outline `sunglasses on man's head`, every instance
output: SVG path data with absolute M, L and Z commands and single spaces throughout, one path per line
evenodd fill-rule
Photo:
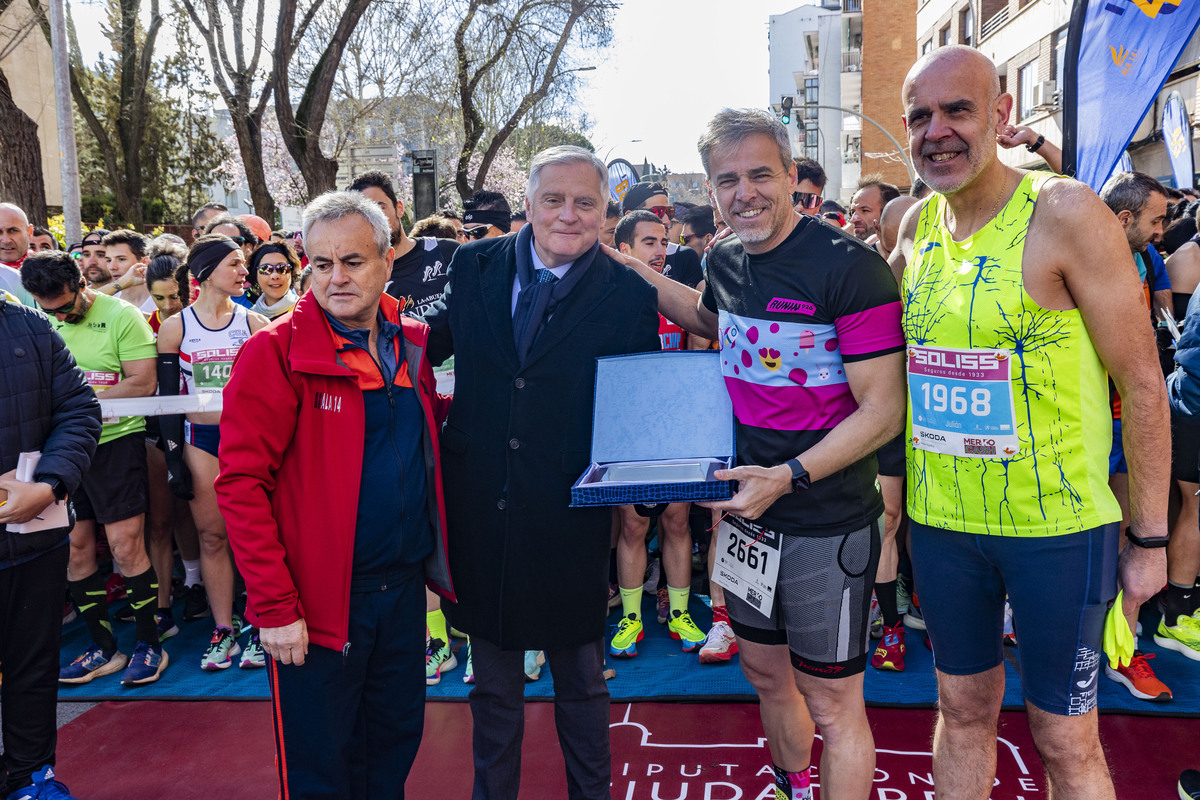
M 809 209 L 814 209 L 819 207 L 823 201 L 823 197 L 820 193 L 798 192 L 794 192 L 792 196 L 793 206 L 799 205 L 804 208 Z
M 265 275 L 276 274 L 281 275 L 289 273 L 292 270 L 290 266 L 282 264 L 275 265 L 263 265 L 258 268 L 258 273 L 261 275 Z

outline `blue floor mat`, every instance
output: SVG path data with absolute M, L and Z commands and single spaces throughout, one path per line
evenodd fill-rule
M 613 701 L 673 701 L 686 702 L 755 701 L 754 691 L 741 671 L 737 655 L 728 664 L 701 665 L 696 654 L 682 654 L 679 643 L 669 638 L 665 625 L 656 624 L 654 597 L 647 595 L 643 603 L 643 617 L 649 619 L 645 626 L 645 638 L 638 645 L 639 656 L 631 659 L 608 658 L 606 665 L 617 673 L 607 684 Z M 1159 678 L 1175 692 L 1172 702 L 1152 703 L 1136 699 L 1126 689 L 1101 675 L 1099 701 L 1101 713 L 1145 714 L 1186 717 L 1200 716 L 1200 665 L 1175 652 L 1158 648 L 1150 634 L 1158 624 L 1158 615 L 1146 609 L 1142 623 L 1148 634 L 1140 638 L 1144 651 L 1155 655 L 1152 665 Z M 931 652 L 923 645 L 923 632 L 909 630 L 906 642 L 906 668 L 903 673 L 883 672 L 867 666 L 864 693 L 868 705 L 878 707 L 933 707 L 938 697 Z M 444 675 L 440 683 L 427 689 L 427 698 L 439 700 L 465 700 L 471 687 L 461 682 L 465 671 L 464 641 L 455 639 L 460 665 Z M 1006 710 L 1023 710 L 1019 673 L 1015 667 L 1017 650 L 1008 650 L 1005 667 L 1006 685 L 1003 703 Z M 527 682 L 525 696 L 529 699 L 551 699 L 553 690 L 549 666 L 545 666 L 538 682 Z M 689 608 L 697 625 L 704 631 L 711 625 L 711 610 L 694 597 Z M 619 609 L 609 614 L 609 638 L 620 616 Z
M 240 656 L 235 656 L 231 668 L 216 672 L 207 672 L 200 669 L 201 659 L 214 631 L 211 617 L 188 623 L 182 622 L 182 601 L 172 609 L 181 632 L 165 641 L 164 649 L 168 656 L 168 665 L 156 683 L 133 687 L 121 686 L 121 672 L 104 676 L 82 685 L 59 685 L 59 700 L 94 702 L 112 700 L 269 700 L 270 692 L 265 669 L 239 669 Z M 64 627 L 59 666 L 66 666 L 92 643 L 84 621 L 80 618 Z M 133 623 L 113 622 L 119 649 L 129 656 L 135 643 L 135 627 Z M 113 615 L 127 604 L 122 601 L 109 610 Z M 244 648 L 249 634 L 242 634 L 238 643 Z
M 654 597 L 646 596 L 642 613 L 650 618 L 634 659 L 608 659 L 607 666 L 617 673 L 607 684 L 614 701 L 671 701 L 688 702 L 755 701 L 755 695 L 741 670 L 737 656 L 721 665 L 701 665 L 696 654 L 682 654 L 679 643 L 670 639 L 665 626 L 656 623 Z M 182 632 L 165 643 L 171 662 L 157 683 L 135 688 L 121 687 L 119 672 L 80 686 L 60 685 L 59 700 L 66 701 L 157 699 L 263 700 L 270 696 L 265 670 L 242 670 L 236 666 L 216 673 L 203 672 L 198 665 L 212 633 L 211 618 L 179 625 Z M 1149 609 L 1143 611 L 1143 627 L 1148 633 L 1140 638 L 1144 650 L 1155 655 L 1152 665 L 1159 678 L 1175 692 L 1173 702 L 1151 703 L 1133 698 L 1123 687 L 1100 675 L 1100 712 L 1188 717 L 1200 716 L 1200 665 L 1175 652 L 1156 647 L 1150 635 L 1157 625 L 1158 615 Z M 883 672 L 867 667 L 864 693 L 868 705 L 880 707 L 933 707 L 938 696 L 930 651 L 924 647 L 922 632 L 907 631 L 906 669 L 903 673 Z M 465 684 L 465 641 L 457 638 L 453 643 L 460 665 L 444 674 L 440 683 L 427 689 L 429 700 L 464 701 L 472 686 Z M 66 665 L 91 642 L 81 619 L 64 627 L 60 665 Z M 1014 666 L 1016 651 L 1007 651 L 1005 710 L 1019 710 L 1023 707 L 1019 674 Z M 547 701 L 554 693 L 549 666 L 543 666 L 540 680 L 526 683 L 526 698 Z M 133 647 L 134 629 L 133 623 L 115 623 L 120 648 L 128 654 Z M 697 626 L 706 631 L 711 624 L 711 611 L 695 597 L 690 607 Z M 618 609 L 609 615 L 609 638 L 620 614 Z M 177 621 L 183 617 L 181 604 L 175 610 Z

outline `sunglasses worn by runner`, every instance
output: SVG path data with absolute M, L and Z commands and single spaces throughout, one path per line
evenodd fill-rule
M 673 219 L 675 212 L 675 208 L 672 204 L 667 206 L 653 206 L 645 209 L 655 214 L 662 219 Z
M 687 247 L 692 239 L 700 238 L 704 236 L 704 234 L 694 233 L 689 235 L 685 235 L 681 234 L 679 237 L 679 244 Z
M 51 316 L 57 314 L 68 314 L 74 311 L 76 305 L 82 289 L 76 288 L 74 293 L 70 302 L 54 309 L 50 309 L 38 306 L 46 315 Z
M 291 267 L 287 265 L 278 264 L 276 265 L 263 265 L 258 268 L 258 273 L 261 275 L 266 275 L 275 274 L 282 275 L 291 272 Z
M 482 225 L 469 228 L 463 228 L 462 233 L 468 237 L 476 240 L 484 238 L 491 226 L 489 225 Z
M 820 193 L 798 192 L 794 192 L 792 196 L 793 202 L 793 206 L 799 205 L 804 208 L 809 209 L 814 209 L 819 207 L 823 201 L 823 197 Z

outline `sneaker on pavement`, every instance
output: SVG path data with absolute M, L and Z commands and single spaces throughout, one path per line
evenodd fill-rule
M 688 611 L 682 610 L 677 610 L 669 613 L 668 630 L 671 638 L 681 642 L 683 652 L 688 653 L 697 651 L 706 641 L 706 636 L 695 624 Z
M 738 653 L 738 646 L 736 638 L 729 623 L 718 621 L 713 623 L 699 652 L 699 663 L 725 663 Z
M 670 602 L 668 590 L 665 586 L 656 591 L 656 604 L 657 620 L 659 624 L 666 624 L 670 616 Z
M 632 614 L 621 618 L 617 625 L 617 629 L 609 645 L 609 654 L 615 657 L 625 657 L 629 658 L 637 656 L 637 643 L 644 638 L 643 623 Z
M 184 589 L 184 605 L 183 622 L 192 622 L 210 616 L 211 612 L 208 602 L 206 591 L 203 584 L 196 583 Z
M 442 673 L 452 670 L 457 666 L 457 660 L 448 643 L 438 638 L 431 638 L 426 654 L 426 685 L 435 685 L 440 682 Z
M 265 651 L 259 639 L 259 633 L 257 629 L 251 629 L 249 639 L 247 644 L 243 651 L 239 664 L 239 668 L 246 669 L 262 668 L 266 666 L 266 656 Z
M 224 670 L 232 666 L 232 657 L 240 653 L 241 649 L 236 640 L 234 631 L 228 628 L 218 627 L 214 629 L 210 643 L 201 661 L 201 669 L 208 671 Z
M 1189 769 L 1183 771 L 1180 776 L 1178 783 L 1178 793 L 1181 800 L 1200 800 L 1200 771 Z
M 1193 616 L 1179 615 L 1175 626 L 1167 626 L 1164 619 L 1160 621 L 1153 639 L 1160 646 L 1180 653 L 1191 660 L 1200 661 L 1200 620 Z
M 15 791 L 8 795 L 8 800 L 75 800 L 65 785 L 55 779 L 55 775 L 52 767 L 48 765 L 31 775 L 32 785 Z
M 467 652 L 465 672 L 463 678 L 463 682 L 467 684 L 475 684 L 475 678 L 473 668 L 472 652 L 469 639 L 463 649 Z
M 1113 668 L 1111 661 L 1106 665 L 1105 672 L 1107 677 L 1125 686 L 1134 697 L 1153 702 L 1165 702 L 1172 699 L 1172 694 L 1169 688 L 1158 679 L 1149 664 L 1149 660 L 1155 658 L 1155 654 L 1146 654 L 1136 649 L 1131 661 L 1127 666 Z
M 872 595 L 869 620 L 870 620 L 870 629 L 869 634 L 871 639 L 880 639 L 883 635 L 883 621 L 880 606 L 876 595 L 873 591 Z
M 114 673 L 124 668 L 128 660 L 126 656 L 118 650 L 107 652 L 103 651 L 99 645 L 93 643 L 87 650 L 68 665 L 60 670 L 59 682 L 69 684 L 82 684 L 87 683 L 98 677 Z
M 881 639 L 871 658 L 871 664 L 875 669 L 900 672 L 904 671 L 905 639 L 905 630 L 902 623 L 892 627 L 884 626 Z
M 140 641 L 135 644 L 133 652 L 121 680 L 122 685 L 129 686 L 143 685 L 157 681 L 162 673 L 168 665 L 169 659 L 161 644 Z
M 524 673 L 527 681 L 537 681 L 540 677 L 541 667 L 545 664 L 546 660 L 544 651 L 540 650 L 526 650 L 524 654 Z
M 158 634 L 158 640 L 160 644 L 169 638 L 179 633 L 179 629 L 172 617 L 161 613 L 156 613 L 156 627 Z
M 903 616 L 903 623 L 905 627 L 915 630 L 924 631 L 926 627 L 920 607 L 918 596 L 913 594 L 910 601 L 908 610 Z

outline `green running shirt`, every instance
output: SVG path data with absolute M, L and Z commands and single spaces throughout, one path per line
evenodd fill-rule
M 995 218 L 966 240 L 955 243 L 944 223 L 945 197 L 933 193 L 920 214 L 912 258 L 903 275 L 904 331 L 911 379 L 907 431 L 907 501 L 910 518 L 924 525 L 972 533 L 1014 536 L 1052 536 L 1073 533 L 1121 520 L 1120 508 L 1107 483 L 1112 431 L 1106 371 L 1095 351 L 1078 309 L 1059 311 L 1043 309 L 1023 290 L 1022 263 L 1025 238 L 1040 189 L 1054 174 L 1027 172 L 1012 198 Z M 924 427 L 950 406 L 950 426 L 972 425 L 972 413 L 987 411 L 1013 424 L 1018 444 L 988 449 L 988 439 L 965 439 L 959 455 L 929 450 L 950 447 Z M 943 349 L 932 360 L 957 364 L 973 357 L 994 355 L 1008 365 L 1013 404 L 1009 406 L 1004 378 L 988 383 L 923 377 L 914 362 L 925 348 Z M 991 386 L 986 395 L 976 387 Z M 914 414 L 919 424 L 914 437 Z M 1009 425 L 1002 426 L 1011 441 Z

